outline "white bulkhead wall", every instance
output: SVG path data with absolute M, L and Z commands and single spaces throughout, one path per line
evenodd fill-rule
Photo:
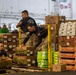
M 23 11 L 23 10 L 28 10 L 30 13 L 33 13 L 33 14 L 45 14 L 45 16 L 51 13 L 51 11 L 54 11 L 54 7 L 53 6 L 54 6 L 54 2 L 52 0 L 0 0 L 0 12 L 7 12 L 6 15 L 7 15 L 8 12 L 10 12 L 13 13 L 16 12 L 16 13 L 21 13 L 21 11 Z M 6 22 L 5 19 L 2 18 L 0 19 L 0 24 L 2 24 L 3 22 Z M 35 15 L 32 16 L 34 19 Z M 36 20 L 38 20 L 38 15 Z M 6 19 L 8 21 L 7 23 L 9 23 L 8 19 Z M 12 19 L 11 21 L 15 21 Z M 43 18 L 45 18 L 44 16 Z M 19 21 L 17 20 L 17 21 Z M 31 16 L 31 15 L 30 15 Z M 39 21 L 40 21 L 40 20 Z
M 61 2 L 59 4 L 60 10 L 59 8 L 60 12 L 60 15 L 66 16 L 67 19 L 72 19 L 72 0 L 61 0 Z

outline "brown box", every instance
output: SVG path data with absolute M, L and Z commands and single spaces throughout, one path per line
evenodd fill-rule
M 62 64 L 55 64 L 54 66 L 53 64 L 52 70 L 53 72 L 57 72 L 66 71 L 66 65 Z
M 52 50 L 58 51 L 58 43 L 52 43 Z
M 21 47 L 19 46 L 15 48 L 17 49 L 15 50 L 21 50 L 19 49 L 26 50 L 34 50 L 34 47 L 32 46 L 25 46 Z
M 46 24 L 60 24 L 60 22 L 65 21 L 65 17 L 63 16 L 46 16 Z
M 20 56 L 14 55 L 13 58 L 13 62 L 19 65 L 23 65 L 27 66 L 29 65 L 27 64 L 32 64 L 28 66 L 30 66 L 37 64 L 36 63 L 36 57 L 34 56 Z M 26 64 L 22 63 L 18 63 L 19 60 L 23 60 L 25 63 Z
M 60 25 L 61 24 L 51 24 L 51 33 L 58 34 L 59 29 Z
M 51 35 L 51 42 L 54 43 L 58 43 L 58 37 L 56 35 L 54 36 Z

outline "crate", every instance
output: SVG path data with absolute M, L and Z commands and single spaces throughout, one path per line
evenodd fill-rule
M 13 62 L 17 65 L 23 67 L 24 66 L 25 67 L 36 66 L 36 57 L 34 56 L 20 56 L 14 55 L 13 58 Z
M 3 39 L 12 38 L 16 38 L 14 39 L 18 38 L 18 34 L 4 34 L 3 37 Z
M 76 37 L 74 36 L 62 36 L 58 38 L 58 41 L 60 45 L 64 47 L 65 46 L 73 46 L 73 48 L 76 44 Z
M 7 34 L 0 34 L 0 40 L 3 41 L 5 51 L 11 50 L 15 50 L 15 46 L 16 48 L 19 43 L 18 40 L 18 34 L 13 34 L 9 33 Z
M 25 46 L 21 47 L 19 46 L 15 48 L 17 49 L 15 50 L 21 50 L 19 49 L 26 50 L 34 50 L 34 47 L 32 46 Z
M 76 58 L 76 52 L 60 52 L 59 50 L 59 57 L 62 58 Z
M 35 50 L 33 46 L 25 46 L 21 47 L 19 46 L 15 48 L 16 50 L 15 49 L 15 54 L 19 56 L 32 56 L 36 53 L 35 52 L 34 50 Z
M 59 47 L 59 51 L 64 52 L 76 52 L 76 47 L 62 47 L 60 44 Z
M 75 70 L 76 72 L 76 59 L 71 59 L 73 58 L 69 59 L 65 59 L 59 58 L 59 63 L 67 65 L 66 66 L 66 70 Z
M 12 59 L 11 59 L 7 57 L 0 57 L 0 70 L 3 69 L 10 69 L 12 66 Z
M 62 47 L 60 44 L 59 47 L 59 63 L 64 64 L 66 64 L 66 70 L 76 70 L 76 47 Z
M 66 58 L 68 59 L 63 58 L 59 58 L 59 63 L 64 64 L 76 64 L 76 59 L 70 58 L 71 59 Z
M 59 63 L 67 65 L 66 66 L 66 70 L 75 70 L 76 72 L 76 58 L 69 58 L 71 59 L 67 58 L 59 58 Z
M 66 65 L 66 70 L 70 70 L 73 71 L 71 70 L 76 71 L 76 65 Z

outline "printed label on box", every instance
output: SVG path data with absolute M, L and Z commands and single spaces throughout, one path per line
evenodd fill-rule
M 5 49 L 5 51 L 8 51 L 8 49 Z
M 13 40 L 13 42 L 16 42 L 16 40 Z
M 27 59 L 27 61 L 31 61 L 31 59 Z
M 13 45 L 13 47 L 16 47 L 16 45 Z
M 67 35 L 67 39 L 70 39 L 69 35 L 68 37 Z
M 27 54 L 27 56 L 30 56 L 30 54 Z
M 30 54 L 33 54 L 33 51 L 31 51 Z
M 51 26 L 51 30 L 54 30 L 53 26 L 52 28 Z
M 28 64 L 28 66 L 31 66 L 31 64 Z
M 32 62 L 34 65 L 35 61 L 35 60 L 33 60 Z
M 9 48 L 12 48 L 12 45 L 9 45 Z
M 7 38 L 7 36 L 4 36 L 4 38 Z
M 8 41 L 11 41 L 11 38 L 8 38 Z
M 7 47 L 7 45 L 4 45 L 4 47 Z
M 16 36 L 13 36 L 13 38 L 16 38 Z
M 4 40 L 5 44 L 7 41 L 8 40 Z
M 68 47 L 70 44 L 68 41 L 67 43 Z

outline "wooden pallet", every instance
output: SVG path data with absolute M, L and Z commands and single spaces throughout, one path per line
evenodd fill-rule
M 22 71 L 27 72 L 39 72 L 48 71 L 48 69 L 39 68 L 35 67 L 31 67 L 23 68 L 16 67 L 12 67 L 12 70 Z

